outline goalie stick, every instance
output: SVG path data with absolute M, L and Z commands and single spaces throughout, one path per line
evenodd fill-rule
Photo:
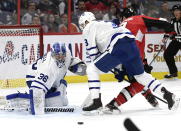
M 7 104 L 6 96 L 0 96 L 0 111 L 30 111 L 30 109 L 26 104 L 21 107 L 22 106 L 17 107 L 13 107 L 5 105 Z M 77 107 L 68 107 L 64 106 L 66 107 L 44 107 L 44 111 L 47 112 L 74 112 L 76 108 Z
M 74 112 L 75 110 L 75 108 L 73 107 L 46 107 L 44 108 L 45 112 L 49 113 L 50 112 Z M 4 107 L 0 107 L 0 111 L 11 111 L 9 112 L 14 111 L 30 111 L 30 109 L 28 108 L 14 108 Z

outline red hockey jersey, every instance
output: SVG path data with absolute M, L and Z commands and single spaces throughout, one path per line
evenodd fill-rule
M 121 23 L 121 26 L 123 26 L 129 29 L 133 34 L 136 38 L 136 43 L 140 51 L 140 56 L 141 54 L 142 59 L 144 59 L 144 55 L 145 41 L 145 33 L 147 32 L 148 28 L 147 26 L 149 26 L 147 23 L 148 20 L 150 20 L 150 22 L 155 21 L 155 20 L 158 21 L 159 19 L 160 18 L 155 18 L 142 15 L 137 15 L 139 16 L 133 16 L 126 19 Z M 144 20 L 147 19 L 147 21 Z

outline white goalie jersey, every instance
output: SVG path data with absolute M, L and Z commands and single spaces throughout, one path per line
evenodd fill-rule
M 66 50 L 66 58 L 65 56 L 64 60 L 58 60 L 60 61 L 55 60 L 52 56 L 52 52 L 49 52 L 42 57 L 42 58 L 37 60 L 37 62 L 32 65 L 31 66 L 28 71 L 27 76 L 26 74 L 27 82 L 31 82 L 31 84 L 30 88 L 32 87 L 39 88 L 43 89 L 46 93 L 51 87 L 55 87 L 58 86 L 61 80 L 64 79 L 65 76 L 69 68 L 70 67 L 76 65 L 76 64 L 81 62 L 81 60 L 75 57 L 72 57 L 70 52 L 68 48 Z M 76 73 L 75 71 L 74 73 Z
M 67 83 L 64 79 L 65 76 L 68 70 L 79 75 L 85 75 L 86 73 L 86 67 L 85 63 L 78 58 L 74 57 L 72 57 L 69 49 L 62 43 L 55 43 L 52 48 L 51 51 L 46 54 L 40 59 L 38 59 L 35 63 L 31 65 L 26 76 L 27 81 L 26 81 L 29 88 L 29 93 L 20 93 L 20 92 L 7 95 L 4 103 L 5 103 L 4 107 L 6 108 L 21 109 L 22 107 L 26 109 L 30 109 L 31 113 L 31 114 L 35 115 L 40 114 L 44 114 L 44 111 L 45 107 L 59 107 L 66 106 L 68 105 L 68 101 L 66 89 L 67 87 Z

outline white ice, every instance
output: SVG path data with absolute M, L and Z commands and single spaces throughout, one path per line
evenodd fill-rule
M 74 131 L 72 130 L 81 131 L 117 131 L 115 130 L 123 131 L 127 131 L 123 124 L 126 118 L 130 118 L 141 131 L 181 131 L 181 104 L 175 112 L 168 110 L 167 105 L 159 101 L 160 109 L 154 109 L 144 98 L 141 94 L 137 94 L 136 96 L 126 103 L 120 107 L 122 113 L 118 115 L 112 115 L 90 116 L 83 116 L 78 108 L 74 113 L 51 113 L 39 116 L 33 116 L 25 112 L 8 112 L 0 111 L 0 131 L 45 131 L 62 131 L 60 130 L 69 131 Z M 87 83 L 80 83 L 78 84 L 68 84 L 67 93 L 68 91 L 69 104 L 73 106 L 80 106 L 86 97 L 88 93 L 88 87 Z M 116 82 L 103 82 L 101 86 L 102 86 L 101 90 L 102 94 L 102 100 L 104 105 L 108 103 L 112 98 L 117 96 L 117 95 L 124 86 L 129 84 L 125 82 L 120 83 Z M 181 80 L 169 81 L 162 80 L 161 81 L 168 90 L 174 93 L 181 98 Z M 0 91 L 0 95 L 4 95 L 10 93 L 16 92 L 17 89 L 1 89 Z M 25 88 L 17 90 L 23 92 L 27 89 Z M 85 124 L 80 125 L 76 122 L 82 122 Z

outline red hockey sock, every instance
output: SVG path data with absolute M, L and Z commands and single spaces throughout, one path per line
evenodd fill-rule
M 146 90 L 146 91 L 141 94 L 146 97 L 147 95 L 151 94 L 151 90 L 150 89 Z
M 133 82 L 135 83 L 131 83 L 131 85 L 124 88 L 115 99 L 116 103 L 120 106 L 120 105 L 125 103 L 135 95 L 143 90 L 144 86 L 138 83 L 139 82 Z

